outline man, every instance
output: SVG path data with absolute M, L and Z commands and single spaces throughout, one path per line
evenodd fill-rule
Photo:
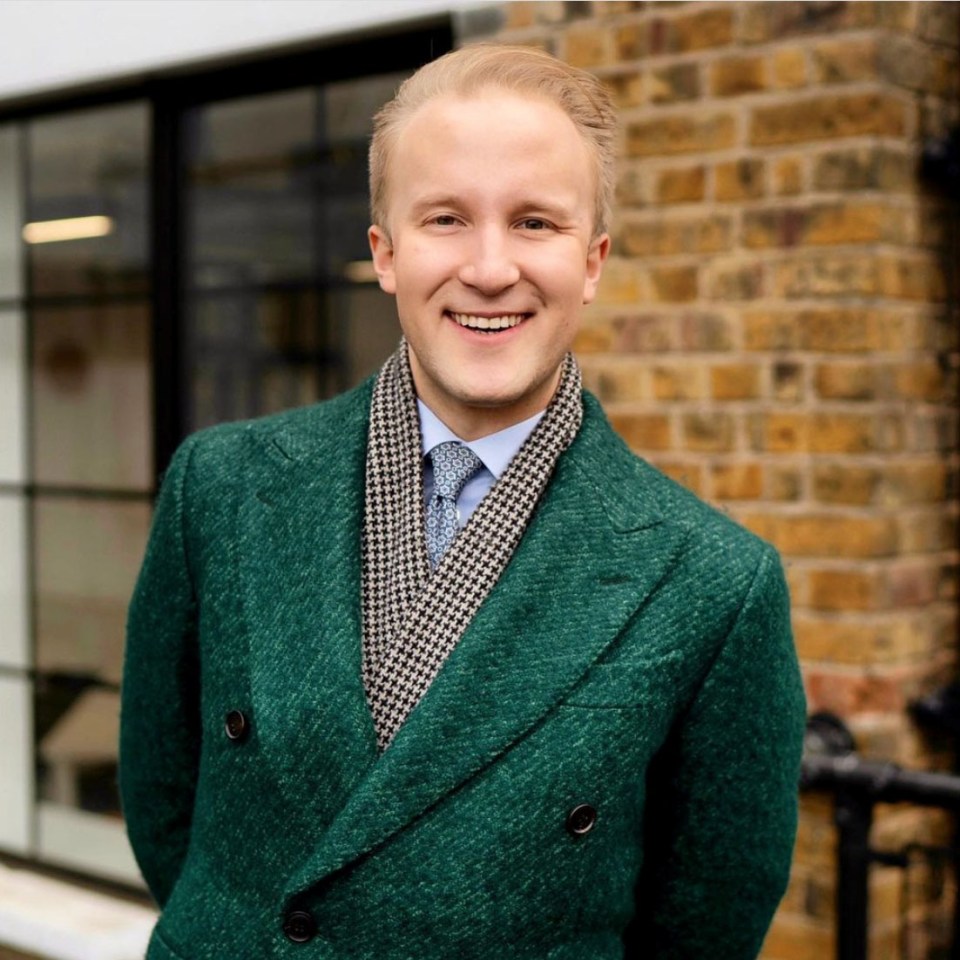
M 148 955 L 151 960 L 260 960 L 264 958 L 658 958 L 754 958 L 785 884 L 793 839 L 803 704 L 780 565 L 771 549 L 630 454 L 581 385 L 570 349 L 584 304 L 593 298 L 611 242 L 606 232 L 613 178 L 614 112 L 598 81 L 540 52 L 475 46 L 419 70 L 378 117 L 371 151 L 372 255 L 382 289 L 395 296 L 405 340 L 374 382 L 317 407 L 195 434 L 178 451 L 164 481 L 149 547 L 130 613 L 121 750 L 121 785 L 132 845 L 162 913 Z

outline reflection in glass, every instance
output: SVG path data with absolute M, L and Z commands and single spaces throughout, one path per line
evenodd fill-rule
M 375 371 L 396 346 L 400 335 L 393 301 L 376 287 L 360 285 L 352 287 L 265 293 L 257 298 L 233 294 L 207 294 L 194 300 L 188 350 L 192 360 L 190 423 L 194 429 L 226 420 L 242 419 L 308 404 L 335 395 Z
M 3 777 L 0 792 L 0 846 L 6 851 L 28 856 L 31 852 L 32 808 L 34 798 L 32 732 L 31 685 L 28 677 L 0 674 L 0 756 L 2 763 Z
M 149 503 L 85 499 L 39 497 L 34 504 L 36 619 L 36 666 L 39 671 L 72 676 L 79 685 L 99 680 L 116 683 L 120 681 L 126 610 L 145 549 L 151 514 Z
M 26 500 L 22 494 L 0 493 L 0 668 L 27 668 L 29 663 L 27 575 Z
M 203 106 L 190 114 L 188 122 L 187 202 L 189 286 L 185 305 L 189 386 L 188 425 L 192 429 L 228 419 L 245 418 L 316 401 L 342 391 L 375 370 L 396 345 L 399 334 L 392 302 L 379 291 L 369 266 L 366 152 L 373 114 L 403 80 L 403 74 L 389 74 Z
M 0 125 L 0 300 L 16 299 L 22 295 L 22 243 L 20 235 L 22 223 L 22 198 L 20 153 L 21 147 L 21 127 L 16 124 Z
M 73 682 L 70 678 L 40 677 L 36 687 L 37 746 L 39 773 L 39 794 L 41 799 L 98 813 L 121 815 L 117 785 L 117 745 L 119 734 L 119 692 Z
M 26 412 L 24 374 L 24 324 L 20 309 L 0 309 L 0 482 L 21 483 L 26 480 L 25 432 Z
M 32 352 L 33 427 L 34 475 L 38 483 L 147 491 L 152 487 L 151 442 L 151 386 L 149 313 L 146 304 L 122 304 L 114 306 L 37 308 L 34 312 Z
M 142 102 L 70 113 L 30 121 L 28 128 L 29 187 L 26 220 L 35 223 L 91 217 L 109 218 L 111 231 L 99 236 L 30 245 L 28 254 L 34 295 L 42 296 L 63 294 L 82 295 L 144 294 L 148 289 L 148 109 Z

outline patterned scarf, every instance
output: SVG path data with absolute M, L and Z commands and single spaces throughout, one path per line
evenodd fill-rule
M 365 509 L 362 540 L 363 680 L 381 751 L 386 748 L 429 686 L 505 568 L 521 538 L 558 459 L 575 437 L 582 419 L 581 374 L 572 353 L 564 358 L 559 386 L 542 418 L 431 574 L 425 539 L 422 443 L 415 394 L 405 341 L 399 348 L 381 369 L 372 396 L 366 465 Z

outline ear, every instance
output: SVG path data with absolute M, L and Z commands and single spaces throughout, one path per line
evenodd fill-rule
M 590 304 L 594 299 L 601 276 L 604 263 L 610 251 L 611 241 L 609 234 L 605 233 L 593 239 L 587 252 L 586 267 L 583 295 L 583 304 Z
M 394 255 L 392 243 L 386 231 L 381 226 L 373 225 L 368 230 L 368 238 L 375 272 L 378 278 L 381 289 L 388 294 L 396 294 L 396 282 L 394 270 Z

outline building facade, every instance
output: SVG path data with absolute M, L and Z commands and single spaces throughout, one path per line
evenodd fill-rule
M 954 680 L 957 666 L 958 302 L 957 130 L 960 123 L 960 9 L 948 2 L 548 2 L 370 4 L 367 22 L 333 22 L 344 4 L 270 5 L 315 8 L 316 23 L 274 23 L 276 49 L 262 50 L 238 28 L 225 47 L 176 52 L 142 52 L 139 68 L 112 64 L 113 77 L 38 78 L 15 89 L 0 76 L 0 688 L 0 755 L 16 789 L 0 791 L 0 851 L 21 858 L 134 884 L 115 795 L 116 700 L 125 606 L 142 551 L 158 472 L 184 433 L 209 423 L 308 402 L 342 390 L 373 370 L 396 341 L 392 307 L 373 283 L 366 250 L 364 145 L 371 113 L 409 70 L 452 46 L 491 38 L 541 46 L 605 79 L 618 102 L 623 123 L 613 255 L 575 347 L 586 379 L 632 449 L 778 546 L 786 561 L 810 707 L 843 717 L 863 754 L 917 768 L 949 768 L 953 745 L 916 725 L 910 705 Z M 832 956 L 835 837 L 829 800 L 805 795 L 793 879 L 764 950 L 766 960 Z M 871 957 L 932 957 L 949 938 L 953 882 L 937 861 L 918 855 L 907 866 L 872 869 Z M 950 840 L 947 817 L 906 806 L 880 810 L 872 842 L 889 851 Z

